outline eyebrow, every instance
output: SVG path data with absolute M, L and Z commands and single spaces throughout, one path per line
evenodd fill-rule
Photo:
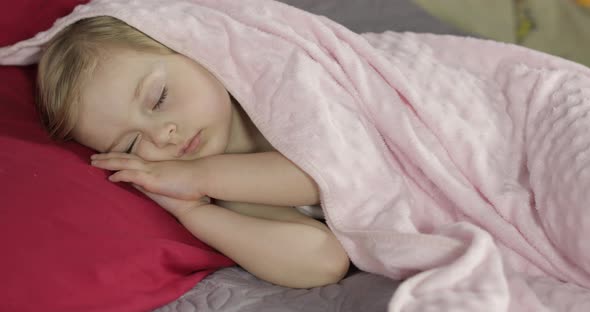
M 145 86 L 145 84 L 148 79 L 154 72 L 153 70 L 149 72 L 146 75 L 141 78 L 134 91 L 132 101 L 134 101 L 138 99 L 142 93 Z M 106 153 L 107 153 L 111 152 L 113 148 L 117 145 L 117 141 L 115 141 L 109 146 L 105 152 Z M 131 146 L 135 143 L 136 137 L 131 144 Z

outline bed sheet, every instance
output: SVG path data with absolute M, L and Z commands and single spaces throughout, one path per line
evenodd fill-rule
M 190 291 L 177 300 L 159 308 L 154 312 L 234 312 L 263 311 L 284 312 L 298 311 L 315 312 L 341 311 L 346 312 L 361 311 L 368 312 L 385 311 L 398 282 L 383 277 L 354 269 L 338 284 L 310 289 L 291 289 L 270 284 L 260 280 L 238 267 L 231 267 L 217 271 L 199 283 Z M 466 34 L 453 27 L 445 24 L 424 11 L 410 0 L 369 0 L 365 1 L 351 0 L 282 0 L 280 1 L 316 14 L 323 15 L 340 23 L 358 33 L 369 32 L 380 32 L 389 30 L 461 35 Z
M 354 312 L 359 311 L 370 312 L 385 311 L 398 282 L 381 276 L 359 271 L 354 272 L 339 283 L 310 289 L 296 289 L 277 286 L 258 279 L 241 269 L 236 267 L 219 270 L 198 283 L 196 287 L 177 300 L 154 311 L 158 312 L 258 312 L 268 311 L 279 312 L 293 312 L 297 311 L 316 312 Z

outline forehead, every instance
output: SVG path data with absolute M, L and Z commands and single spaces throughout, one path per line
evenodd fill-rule
M 128 86 L 147 74 L 151 68 L 150 65 L 157 61 L 158 56 L 150 53 L 142 53 L 127 49 L 117 49 L 112 53 L 98 59 L 97 65 L 95 70 L 83 86 L 81 90 L 85 95 L 90 96 L 103 91 L 115 92 L 125 90 Z
M 142 78 L 147 75 L 158 57 L 152 54 L 136 52 L 131 50 L 120 50 L 105 57 L 100 58 L 96 68 L 81 87 L 77 120 L 73 133 L 74 139 L 87 146 L 99 151 L 104 151 L 108 149 L 119 132 L 129 121 L 133 99 L 137 85 Z

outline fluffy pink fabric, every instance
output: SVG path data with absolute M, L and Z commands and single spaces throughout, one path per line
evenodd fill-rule
M 0 50 L 1 64 L 25 64 L 37 61 L 40 46 L 64 26 L 89 16 L 110 15 L 121 19 L 174 49 L 200 62 L 218 77 L 242 105 L 270 143 L 314 178 L 321 188 L 322 204 L 329 223 L 357 267 L 397 279 L 408 278 L 393 296 L 389 311 L 578 311 L 590 309 L 590 250 L 584 242 L 590 235 L 590 213 L 586 210 L 590 197 L 590 134 L 590 69 L 564 60 L 511 45 L 458 37 L 392 33 L 358 35 L 329 20 L 273 1 L 254 0 L 132 1 L 98 1 L 79 7 L 48 30 L 29 40 Z

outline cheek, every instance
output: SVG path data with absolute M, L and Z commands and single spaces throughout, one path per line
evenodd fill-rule
M 145 160 L 150 161 L 160 161 L 171 160 L 174 158 L 169 150 L 165 149 L 160 149 L 148 141 L 142 140 L 137 146 L 134 152 L 135 154 Z
M 104 135 L 106 132 L 103 131 L 101 132 L 89 134 L 82 134 L 74 130 L 72 137 L 73 140 L 99 153 L 105 153 L 108 147 L 107 141 L 110 134 Z M 109 127 L 104 127 L 107 128 Z
M 215 93 L 217 94 L 211 94 L 207 102 L 208 104 L 203 108 L 209 116 L 214 118 L 219 121 L 231 119 L 231 104 L 229 96 L 220 92 Z

